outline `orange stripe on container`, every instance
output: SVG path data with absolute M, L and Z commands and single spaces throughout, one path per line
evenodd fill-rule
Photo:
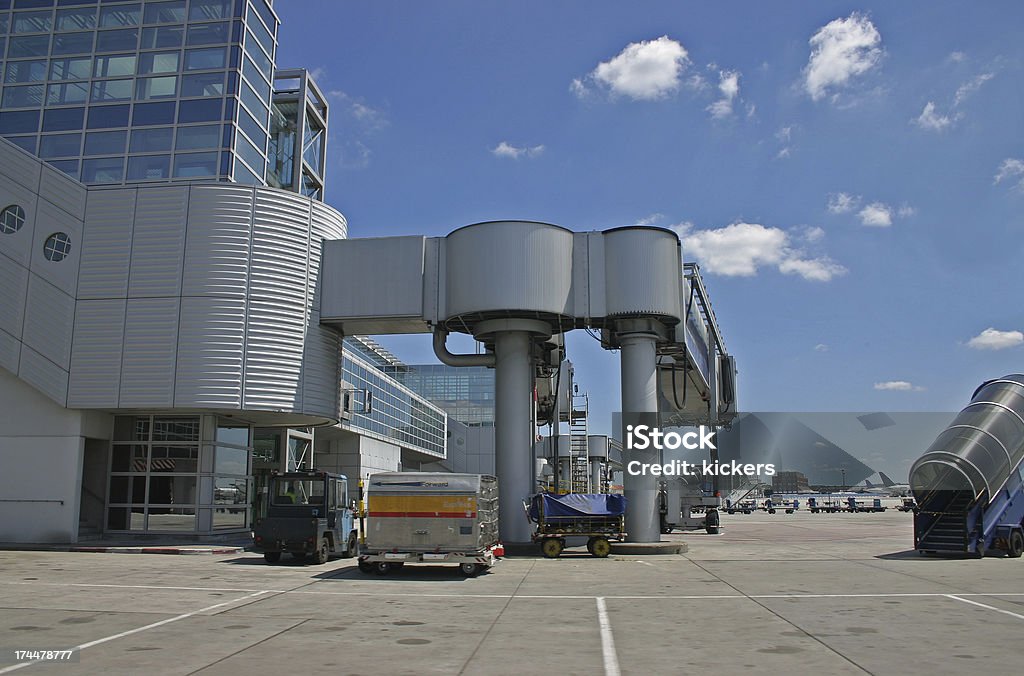
M 378 512 L 370 511 L 369 517 L 402 517 L 425 518 L 476 518 L 476 512 Z

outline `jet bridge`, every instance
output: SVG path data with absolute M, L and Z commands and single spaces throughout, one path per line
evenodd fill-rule
M 683 266 L 680 240 L 674 232 L 663 228 L 631 226 L 596 232 L 574 232 L 558 225 L 528 221 L 493 221 L 464 226 L 443 237 L 392 237 L 325 241 L 319 322 L 346 334 L 433 333 L 435 353 L 441 362 L 454 366 L 486 366 L 496 368 L 496 468 L 499 481 L 501 538 L 507 543 L 529 543 L 531 527 L 522 516 L 522 502 L 533 490 L 531 409 L 537 368 L 550 373 L 564 357 L 557 336 L 572 329 L 599 329 L 605 348 L 620 350 L 623 412 L 650 414 L 669 411 L 681 414 L 688 424 L 723 425 L 735 415 L 735 366 L 726 351 L 697 266 Z M 655 476 L 624 476 L 629 542 L 650 542 L 660 540 Z M 445 344 L 449 332 L 467 333 L 487 346 L 484 354 L 452 354 Z M 627 460 L 658 461 L 635 452 Z

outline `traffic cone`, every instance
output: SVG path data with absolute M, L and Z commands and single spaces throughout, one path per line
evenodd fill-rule
M 494 556 L 500 558 L 504 556 L 505 552 L 503 544 L 500 542 L 494 546 L 493 551 Z

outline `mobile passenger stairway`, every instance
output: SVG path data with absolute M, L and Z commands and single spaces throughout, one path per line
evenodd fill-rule
M 922 554 L 968 553 L 981 558 L 993 550 L 1002 550 L 1008 557 L 1018 558 L 1024 553 L 1024 374 L 1014 374 L 985 382 L 975 392 L 970 403 L 942 433 L 910 470 L 910 485 L 918 504 L 914 521 L 915 548 Z

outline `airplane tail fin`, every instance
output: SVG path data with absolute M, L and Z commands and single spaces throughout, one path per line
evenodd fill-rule
M 896 484 L 885 474 L 879 471 L 879 476 L 880 476 L 884 486 L 890 487 Z
M 865 479 L 865 485 L 867 489 L 871 489 L 875 487 L 874 486 L 869 480 Z

